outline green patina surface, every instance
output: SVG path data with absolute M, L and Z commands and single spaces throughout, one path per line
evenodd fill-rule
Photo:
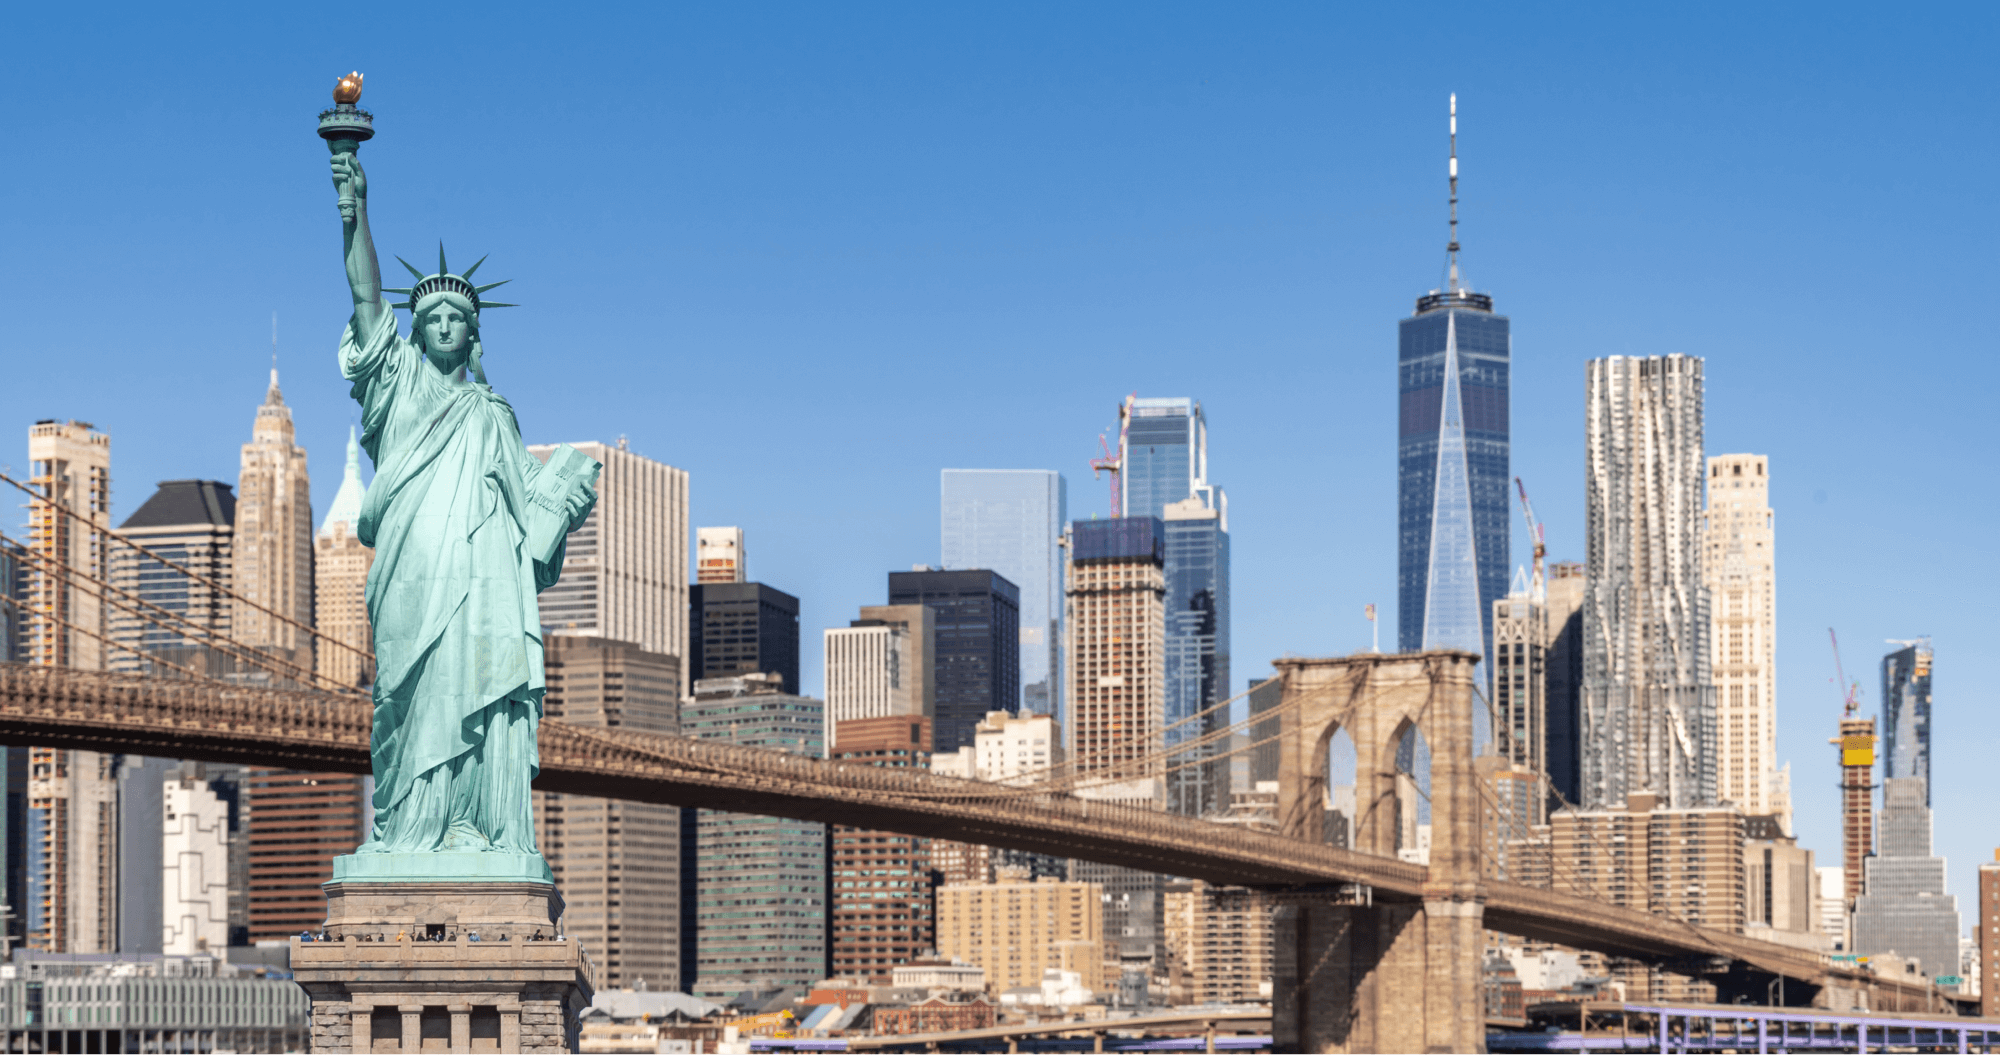
M 339 345 L 339 365 L 362 412 L 360 445 L 377 468 L 355 521 L 356 535 L 376 551 L 365 594 L 377 655 L 372 745 L 375 821 L 369 839 L 353 854 L 335 858 L 334 880 L 550 881 L 550 872 L 535 844 L 529 789 L 539 764 L 536 737 L 544 689 L 537 593 L 555 583 L 562 567 L 565 536 L 583 523 L 594 504 L 598 464 L 565 446 L 545 465 L 526 452 L 512 407 L 486 382 L 479 319 L 485 289 L 449 270 L 441 248 L 438 269 L 407 290 L 384 290 L 368 225 L 366 180 L 354 150 L 332 141 L 334 183 L 341 194 L 346 266 L 355 309 Z M 405 338 L 384 292 L 408 293 L 413 325 Z

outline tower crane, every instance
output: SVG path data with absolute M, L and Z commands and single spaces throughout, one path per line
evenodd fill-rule
M 1853 718 L 1860 707 L 1859 695 L 1860 685 L 1858 679 L 1850 683 L 1845 675 L 1838 646 L 1837 635 L 1833 628 L 1829 628 L 1829 634 L 1836 663 L 1837 679 L 1836 685 L 1843 693 L 1843 718 Z
M 1094 479 L 1100 478 L 1100 473 L 1110 473 L 1110 517 L 1117 520 L 1121 515 L 1121 475 L 1124 469 L 1123 460 L 1132 407 L 1136 399 L 1136 392 L 1132 392 L 1118 407 L 1119 423 L 1119 442 L 1116 455 L 1112 452 L 1103 433 L 1098 436 L 1102 457 L 1089 460 Z
M 1521 478 L 1517 476 L 1515 480 L 1533 545 L 1533 560 L 1530 587 L 1531 600 L 1536 603 L 1544 603 L 1546 599 L 1544 564 L 1546 551 L 1543 526 L 1536 518 L 1527 492 Z

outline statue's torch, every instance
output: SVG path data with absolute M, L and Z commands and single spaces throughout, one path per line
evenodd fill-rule
M 363 76 L 357 71 L 339 79 L 333 92 L 335 106 L 319 114 L 318 134 L 327 141 L 331 154 L 357 154 L 360 143 L 373 137 L 372 114 L 357 107 L 362 91 Z M 339 199 L 339 209 L 344 220 L 353 221 L 356 215 L 356 201 L 351 187 L 343 186 Z

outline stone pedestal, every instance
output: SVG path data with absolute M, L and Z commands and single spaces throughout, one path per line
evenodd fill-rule
M 492 882 L 335 882 L 326 884 L 329 907 L 325 941 L 292 940 L 291 963 L 297 980 L 310 996 L 313 1052 L 573 1052 L 577 1048 L 579 1017 L 593 996 L 593 968 L 578 941 L 553 939 L 562 901 L 551 884 Z

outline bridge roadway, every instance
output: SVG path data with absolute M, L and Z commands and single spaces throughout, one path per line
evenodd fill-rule
M 1412 901 L 1425 896 L 1429 870 L 1422 866 L 1226 825 L 1059 794 L 1032 794 L 999 785 L 663 735 L 576 726 L 553 720 L 542 722 L 540 790 L 735 811 L 850 825 L 1084 859 L 1228 885 L 1334 894 L 1342 884 L 1363 884 L 1375 901 Z M 336 772 L 369 772 L 370 704 L 358 697 L 0 663 L 0 743 Z M 1814 953 L 1691 925 L 1565 892 L 1504 882 L 1486 882 L 1484 925 L 1500 932 L 1694 971 L 1729 960 L 1755 974 L 1875 990 L 1878 1003 L 1923 1005 L 1922 991 L 1885 993 L 1882 979 L 1833 966 Z

